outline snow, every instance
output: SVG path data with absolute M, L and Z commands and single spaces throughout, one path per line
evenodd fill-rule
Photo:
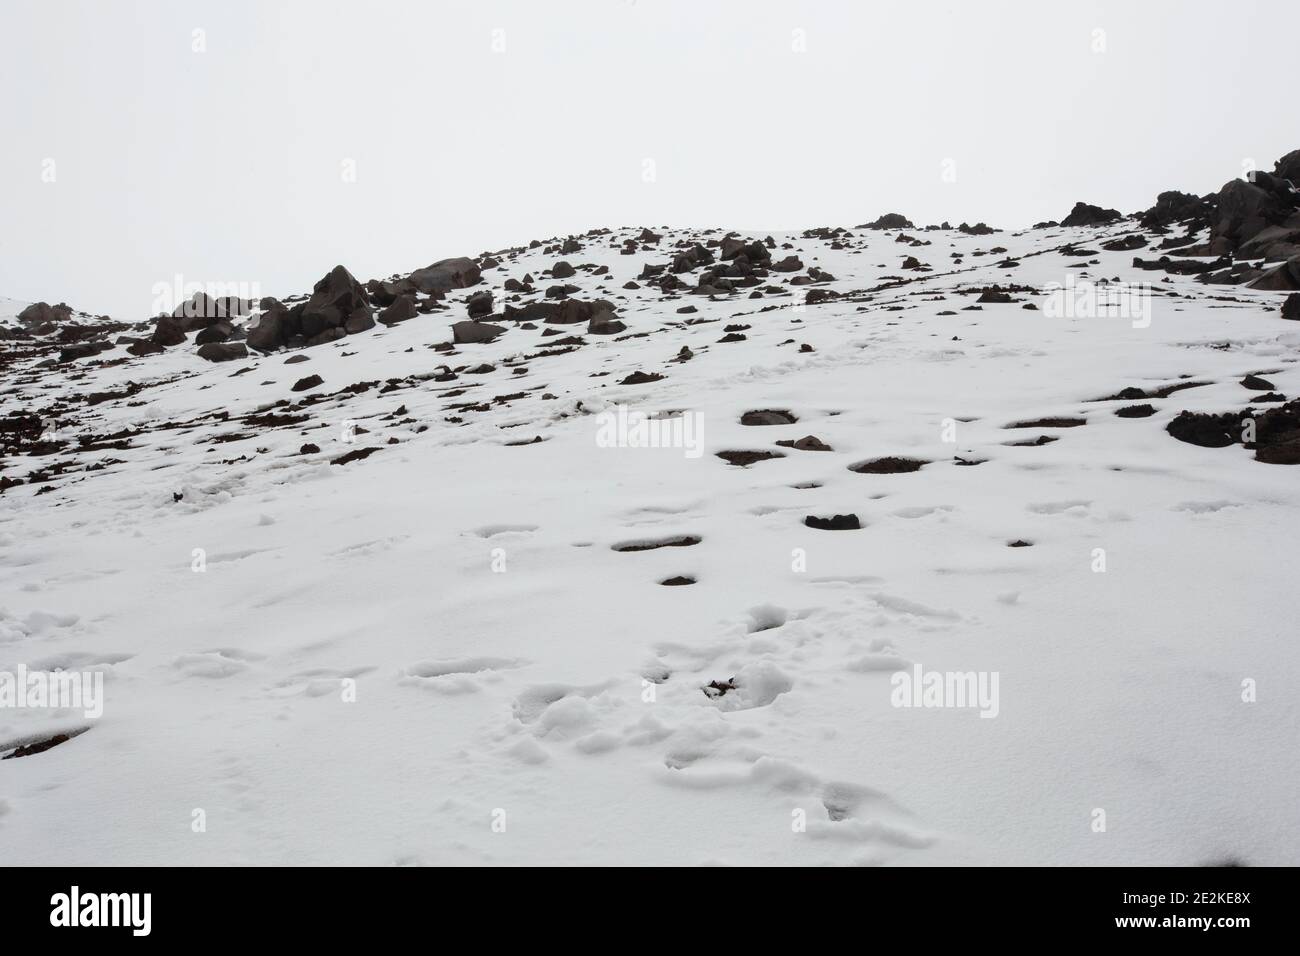
M 774 236 L 846 294 L 904 275 L 900 286 L 797 309 L 804 296 L 721 300 L 620 289 L 692 232 L 668 230 L 658 248 L 623 257 L 616 247 L 640 229 L 619 229 L 570 256 L 523 251 L 439 312 L 304 351 L 311 361 L 284 366 L 285 354 L 208 365 L 185 347 L 107 367 L 92 359 L 27 380 L 7 369 L 0 414 L 136 382 L 147 387 L 128 398 L 72 407 L 59 426 L 96 435 L 149 425 L 128 448 L 78 456 L 112 465 L 11 488 L 0 497 L 0 669 L 61 667 L 105 674 L 104 715 L 0 708 L 0 747 L 89 727 L 48 752 L 0 763 L 0 855 L 11 864 L 1198 864 L 1231 857 L 1266 866 L 1300 863 L 1296 618 L 1296 474 L 1237 447 L 1210 450 L 1175 441 L 1163 428 L 1180 410 L 1223 412 L 1251 401 L 1239 378 L 1262 373 L 1290 398 L 1300 394 L 1300 337 L 1278 318 L 1279 296 L 1132 268 L 1132 253 L 1100 252 L 1085 271 L 1053 250 L 1131 231 L 1122 226 L 978 236 L 908 230 L 932 246 L 896 244 L 894 232 L 855 231 L 845 250 L 795 234 Z M 629 329 L 564 354 L 504 364 L 545 347 L 542 331 L 511 328 L 495 342 L 436 353 L 468 294 L 563 260 L 609 267 L 565 280 L 614 303 Z M 1081 272 L 1154 285 L 1151 323 L 1045 316 L 1045 287 Z M 999 710 L 892 706 L 891 674 L 921 671 L 997 673 Z M 704 452 L 599 443 L 599 412 L 616 407 L 698 414 Z M 317 402 L 297 426 L 253 429 L 237 417 L 356 383 L 432 374 L 442 363 L 497 370 Z M 1152 418 L 1116 418 L 1119 389 L 1207 382 L 1156 400 Z M 955 294 L 995 283 L 1032 285 L 1039 312 Z M 929 462 L 910 474 L 855 474 L 848 466 L 889 455 Z M 741 426 L 739 416 L 753 409 L 788 409 L 795 425 Z M 784 456 L 737 468 L 714 456 L 720 450 L 775 450 Z M 814 531 L 802 519 L 854 513 L 858 531 Z M 1008 424 L 1047 417 L 1085 417 L 1086 427 L 1009 429 Z M 684 536 L 700 543 L 627 552 L 615 546 Z M 777 448 L 774 443 L 816 434 L 832 452 Z M 615 384 L 638 369 L 667 376 L 643 387 Z M 448 408 L 527 391 L 482 413 Z M 730 322 L 749 324 L 745 342 L 717 344 Z M 17 475 L 68 456 L 8 460 Z M 899 272 L 902 256 L 917 255 L 934 273 Z M 374 446 L 368 459 L 331 466 L 344 451 Z M 289 388 L 310 373 L 325 383 L 303 394 Z M 1242 701 L 1245 679 L 1257 681 L 1258 701 Z M 346 419 L 369 430 L 346 443 Z

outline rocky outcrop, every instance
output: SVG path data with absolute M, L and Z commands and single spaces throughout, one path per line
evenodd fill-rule
M 873 222 L 861 225 L 856 228 L 878 230 L 901 229 L 910 229 L 915 228 L 913 222 L 900 213 L 886 213 Z
M 1123 217 L 1117 210 L 1107 209 L 1081 202 L 1076 202 L 1070 214 L 1059 224 L 1064 227 L 1089 226 L 1102 225 L 1117 221 Z
M 478 284 L 481 280 L 481 270 L 477 263 L 468 258 L 461 257 L 441 260 L 429 266 L 411 273 L 406 279 L 421 293 L 441 296 L 452 290 L 466 288 Z

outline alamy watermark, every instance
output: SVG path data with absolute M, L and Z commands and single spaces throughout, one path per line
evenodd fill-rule
M 978 708 L 981 718 L 993 718 L 999 714 L 999 672 L 987 672 L 923 671 L 918 663 L 909 671 L 897 671 L 891 677 L 891 705 L 897 708 Z
M 103 714 L 103 671 L 30 671 L 21 663 L 15 672 L 0 671 L 0 708 L 27 708 L 81 710 L 86 719 L 97 719 Z
M 257 306 L 262 297 L 260 283 L 255 281 L 202 282 L 192 281 L 187 282 L 182 274 L 176 273 L 171 282 L 161 281 L 153 284 L 151 288 L 152 301 L 151 315 L 178 314 L 188 318 L 232 318 L 229 306 L 232 299 L 243 300 L 243 307 L 236 310 L 236 314 Z
M 1115 318 L 1130 320 L 1133 328 L 1148 328 L 1152 322 L 1152 288 L 1144 283 L 1110 282 L 1096 282 L 1076 279 L 1073 275 L 1067 275 L 1065 283 L 1049 283 L 1045 290 L 1047 298 L 1042 312 L 1049 318 Z
M 596 444 L 602 448 L 682 448 L 687 459 L 699 458 L 703 452 L 703 414 L 696 412 L 650 416 L 622 405 L 617 405 L 596 414 L 597 425 Z

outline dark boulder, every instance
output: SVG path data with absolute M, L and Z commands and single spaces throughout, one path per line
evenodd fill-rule
M 172 316 L 159 316 L 155 329 L 150 341 L 159 346 L 175 346 L 185 342 L 185 333 L 183 320 Z
M 441 260 L 429 266 L 411 273 L 408 279 L 422 294 L 442 294 L 452 290 L 471 287 L 481 281 L 481 269 L 472 259 L 461 257 Z
M 72 311 L 70 307 L 62 303 L 52 306 L 45 302 L 38 302 L 24 308 L 17 316 L 18 322 L 26 328 L 53 325 L 61 325 L 71 318 Z
M 1300 293 L 1293 293 L 1286 298 L 1281 310 L 1281 315 L 1283 319 L 1296 320 L 1300 320 Z
M 376 317 L 378 322 L 390 326 L 416 317 L 418 313 L 414 299 L 408 295 L 401 295 L 391 304 L 379 312 Z
M 97 342 L 88 342 L 73 344 L 61 349 L 58 359 L 61 363 L 94 356 L 104 351 L 110 350 L 114 347 L 113 343 L 102 341 Z
M 219 342 L 213 341 L 202 345 L 197 352 L 199 357 L 211 362 L 223 362 L 247 358 L 249 353 L 244 343 L 238 342 Z
M 878 230 L 901 229 L 908 229 L 915 228 L 914 223 L 901 214 L 895 213 L 889 213 L 881 216 L 873 222 L 860 225 L 856 228 Z
M 344 325 L 345 334 L 352 335 L 366 331 L 374 327 L 376 323 L 368 310 L 359 309 L 347 319 Z M 387 312 L 388 308 L 382 311 Z M 397 307 L 394 305 L 389 308 Z
M 365 289 L 345 267 L 338 265 L 314 285 L 312 294 L 304 306 L 299 320 L 301 334 L 310 341 L 330 329 L 342 329 L 346 321 L 359 309 L 369 310 L 369 299 Z
M 1089 226 L 1106 224 L 1123 218 L 1117 210 L 1104 208 L 1077 201 L 1071 212 L 1060 224 L 1064 227 Z
M 466 305 L 470 318 L 477 318 L 492 314 L 493 308 L 493 295 L 491 291 L 484 290 L 471 295 L 468 299 Z
M 626 330 L 625 324 L 616 318 L 615 314 L 611 311 L 602 311 L 593 314 L 588 324 L 587 333 L 597 335 L 606 335 L 619 333 Z
M 1272 291 L 1285 291 L 1289 292 L 1300 291 L 1300 254 L 1286 261 L 1246 284 L 1250 288 Z
M 845 515 L 835 515 L 829 519 L 810 515 L 805 517 L 804 522 L 805 526 L 816 529 L 829 531 L 838 530 L 858 530 L 862 527 L 856 514 L 847 514 Z
M 495 324 L 472 321 L 462 321 L 452 324 L 453 340 L 454 344 L 473 344 L 490 342 L 505 331 L 504 327 Z
M 1151 229 L 1166 227 L 1175 223 L 1189 221 L 1207 221 L 1213 210 L 1213 204 L 1193 194 L 1176 191 L 1166 191 L 1159 194 L 1155 204 L 1140 215 L 1139 222 L 1145 228 Z
M 194 340 L 195 344 L 202 346 L 211 343 L 220 343 L 225 342 L 232 336 L 234 329 L 230 322 L 226 320 L 220 320 L 200 330 Z
M 1233 413 L 1213 414 L 1184 411 L 1166 425 L 1166 431 L 1173 437 L 1181 441 L 1203 447 L 1217 448 L 1229 446 L 1240 441 L 1243 413 Z
M 254 324 L 248 328 L 246 342 L 249 347 L 266 352 L 274 351 L 283 345 L 288 336 L 287 310 L 280 302 L 271 299 L 272 305 L 254 319 Z

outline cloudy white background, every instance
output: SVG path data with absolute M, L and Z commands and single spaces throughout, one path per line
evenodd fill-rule
M 622 224 L 714 225 L 759 230 L 858 223 L 895 209 L 920 222 L 982 220 L 1007 228 L 1063 217 L 1079 198 L 1133 212 L 1170 187 L 1202 193 L 1299 145 L 1293 98 L 1300 8 L 1292 2 L 825 2 L 621 0 L 578 2 L 89 2 L 4 0 L 0 7 L 0 294 L 26 300 L 65 300 L 77 308 L 132 320 L 147 317 L 158 281 L 257 282 L 265 295 L 299 292 L 340 261 L 363 279 L 546 236 Z M 341 176 L 345 159 L 355 161 L 356 182 Z

